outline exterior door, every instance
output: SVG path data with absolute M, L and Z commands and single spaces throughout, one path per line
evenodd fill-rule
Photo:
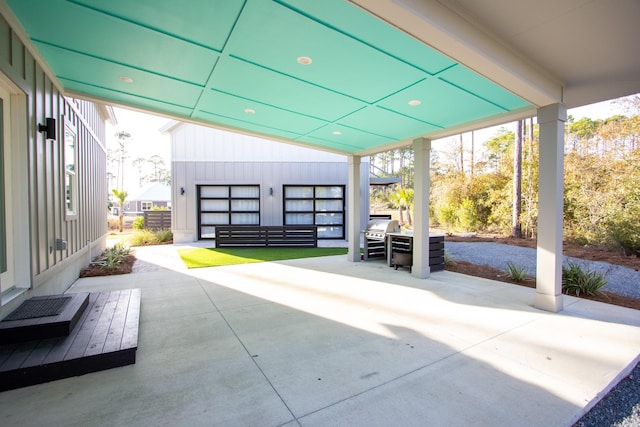
M 9 93 L 0 86 L 0 228 L 0 292 L 4 293 L 14 286 L 13 239 L 13 224 L 11 210 L 11 206 L 9 199 L 11 194 L 10 129 L 10 98 Z

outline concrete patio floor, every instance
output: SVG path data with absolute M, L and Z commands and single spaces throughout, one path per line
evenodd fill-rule
M 405 270 L 396 271 L 379 262 L 350 263 L 342 256 L 187 270 L 176 255 L 176 245 L 136 249 L 143 272 L 120 276 L 79 279 L 68 292 L 99 291 L 136 287 L 142 289 L 139 346 L 135 365 L 0 393 L 3 424 L 15 426 L 116 426 L 199 426 L 413 426 L 570 426 L 632 367 L 640 352 L 640 316 L 638 311 L 567 297 L 564 311 L 556 314 L 534 309 L 532 289 L 446 272 L 433 273 L 427 281 L 414 278 Z

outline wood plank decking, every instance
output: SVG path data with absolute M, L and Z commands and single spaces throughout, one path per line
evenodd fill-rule
M 135 363 L 135 355 L 137 348 L 141 289 L 129 289 L 118 291 L 89 294 L 89 303 L 69 336 L 39 339 L 0 346 L 0 391 L 7 390 L 131 364 Z

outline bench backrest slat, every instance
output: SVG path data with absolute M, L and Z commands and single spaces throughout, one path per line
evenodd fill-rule
M 289 226 L 216 226 L 215 235 L 217 248 L 232 247 L 317 247 L 317 227 L 309 225 L 293 225 Z

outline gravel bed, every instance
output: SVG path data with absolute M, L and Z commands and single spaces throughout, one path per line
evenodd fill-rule
M 637 364 L 630 374 L 619 382 L 610 392 L 579 420 L 572 427 L 601 427 L 605 426 L 626 427 L 640 427 L 640 364 Z M 445 252 L 454 260 L 459 260 L 481 265 L 487 265 L 502 270 L 507 270 L 507 263 L 511 262 L 526 269 L 528 275 L 535 276 L 536 270 L 536 249 L 488 242 L 445 242 Z M 601 262 L 583 260 L 570 257 L 564 257 L 563 263 L 570 261 L 587 269 L 602 272 L 609 283 L 601 289 L 622 295 L 640 298 L 640 272 L 633 269 Z
M 524 268 L 528 274 L 535 277 L 536 271 L 536 249 L 489 242 L 445 242 L 445 252 L 454 260 L 460 260 L 482 265 L 488 265 L 495 268 L 506 271 L 508 262 Z M 597 261 L 589 261 L 565 256 L 562 260 L 565 264 L 570 261 L 586 269 L 603 273 L 608 283 L 601 289 L 603 290 L 630 297 L 640 298 L 640 272 L 631 268 L 619 266 Z
M 640 364 L 637 364 L 630 374 L 619 382 L 612 390 L 574 425 L 574 427 L 601 427 L 605 426 L 628 427 L 636 427 L 640 426 Z

